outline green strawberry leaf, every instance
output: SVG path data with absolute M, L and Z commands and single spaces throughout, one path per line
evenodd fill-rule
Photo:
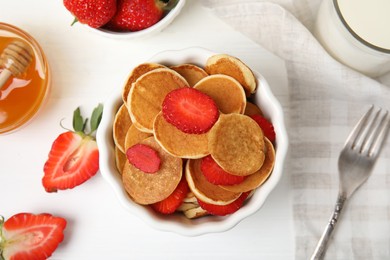
M 91 134 L 92 133 L 97 130 L 98 127 L 100 123 L 102 116 L 103 110 L 103 106 L 104 105 L 100 104 L 93 110 L 91 117 L 90 126 L 91 130 Z
M 88 120 L 89 119 L 85 119 L 85 121 L 81 115 L 80 109 L 79 107 L 74 111 L 73 116 L 73 127 L 76 132 L 84 132 L 85 127 Z

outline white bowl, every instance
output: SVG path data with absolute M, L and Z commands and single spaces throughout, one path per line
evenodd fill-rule
M 181 11 L 185 4 L 186 0 L 179 0 L 174 8 L 167 13 L 160 21 L 148 28 L 139 31 L 129 32 L 121 32 L 111 31 L 107 29 L 101 28 L 97 28 L 97 29 L 89 27 L 88 25 L 84 25 L 87 29 L 106 37 L 120 39 L 129 39 L 142 38 L 147 36 L 151 36 L 161 31 L 169 25 L 176 17 Z
M 188 236 L 195 236 L 207 233 L 220 232 L 228 230 L 233 227 L 245 218 L 253 214 L 260 209 L 269 194 L 275 187 L 279 181 L 282 175 L 283 166 L 288 146 L 288 141 L 284 121 L 283 113 L 280 105 L 272 93 L 268 84 L 264 78 L 258 73 L 253 71 L 258 81 L 259 87 L 254 97 L 253 101 L 260 106 L 265 115 L 270 118 L 274 126 L 276 134 L 276 157 L 275 166 L 273 172 L 266 182 L 260 187 L 256 191 L 253 195 L 242 208 L 233 214 L 224 217 L 208 216 L 197 219 L 187 219 L 184 215 L 178 214 L 167 216 L 156 213 L 149 207 L 139 205 L 132 201 L 127 194 L 122 184 L 120 176 L 116 168 L 115 163 L 114 144 L 112 134 L 112 127 L 115 114 L 122 102 L 121 95 L 122 87 L 119 85 L 110 98 L 105 102 L 104 107 L 103 116 L 97 134 L 97 139 L 100 155 L 100 171 L 105 180 L 112 186 L 120 202 L 128 211 L 137 216 L 151 226 L 159 230 L 169 231 Z M 147 61 L 159 63 L 166 65 L 176 65 L 186 63 L 192 63 L 202 67 L 206 62 L 207 58 L 216 53 L 200 48 L 189 48 L 187 49 L 166 51 L 159 53 Z

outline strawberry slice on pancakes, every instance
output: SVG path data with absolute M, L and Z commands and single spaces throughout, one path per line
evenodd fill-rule
M 214 100 L 209 96 L 194 88 L 185 87 L 183 88 L 175 89 L 166 95 L 162 105 L 162 113 L 167 122 L 168 122 L 183 132 L 190 134 L 199 134 L 206 133 L 215 123 L 218 120 L 219 114 L 218 108 Z
M 245 177 L 246 176 L 239 176 L 233 175 L 223 170 L 215 161 L 211 156 L 210 154 L 202 159 L 200 167 L 203 174 L 208 181 L 213 184 L 218 185 L 233 185 L 238 184 L 244 181 Z
M 189 191 L 189 187 L 185 178 L 184 175 L 176 188 L 171 195 L 170 195 L 165 199 L 159 202 L 150 205 L 156 211 L 163 214 L 171 214 L 175 212 L 177 208 L 181 205 L 184 199 L 187 195 Z
M 78 107 L 74 113 L 73 123 L 74 131 L 68 131 L 59 135 L 53 143 L 46 162 L 44 165 L 44 176 L 42 180 L 42 184 L 47 192 L 55 192 L 58 190 L 63 190 L 73 188 L 83 183 L 96 174 L 99 168 L 99 153 L 95 138 L 92 134 L 96 131 L 101 119 L 103 105 L 99 105 L 92 113 L 90 125 L 91 131 L 87 134 L 85 131 L 87 119 L 85 121 L 80 114 L 80 110 Z
M 66 220 L 60 217 L 56 217 L 49 214 L 42 214 L 20 213 L 13 216 L 4 222 L 0 217 L 0 259 L 46 259 L 51 256 L 58 246 L 63 240 L 64 236 L 63 232 L 66 226 Z
M 225 216 L 231 214 L 235 212 L 241 208 L 245 200 L 246 200 L 250 193 L 250 191 L 243 193 L 234 201 L 229 204 L 225 205 L 216 205 L 207 203 L 197 199 L 198 203 L 200 206 L 202 208 L 212 215 L 221 216 Z
M 274 128 L 272 123 L 270 122 L 264 117 L 258 114 L 257 114 L 249 116 L 256 121 L 262 130 L 265 136 L 266 137 L 273 143 L 275 142 L 276 136 Z

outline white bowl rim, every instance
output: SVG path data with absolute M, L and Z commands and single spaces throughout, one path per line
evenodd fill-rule
M 288 148 L 288 139 L 284 121 L 284 117 L 282 107 L 273 94 L 267 82 L 263 76 L 257 72 L 253 71 L 259 83 L 259 91 L 263 95 L 255 95 L 255 101 L 265 105 L 261 106 L 263 113 L 267 116 L 272 116 L 272 121 L 276 122 L 274 126 L 277 138 L 276 141 L 276 162 L 273 172 L 266 182 L 256 190 L 251 199 L 247 202 L 243 208 L 231 215 L 224 217 L 219 217 L 213 216 L 186 221 L 166 220 L 162 221 L 150 213 L 145 206 L 141 206 L 132 201 L 128 196 L 122 185 L 118 180 L 119 176 L 115 167 L 113 142 L 112 137 L 112 123 L 113 117 L 104 115 L 113 115 L 117 110 L 122 101 L 121 96 L 122 88 L 117 88 L 107 100 L 104 105 L 103 116 L 97 134 L 97 139 L 98 147 L 109 147 L 109 149 L 99 149 L 100 171 L 103 177 L 110 185 L 113 189 L 122 206 L 133 214 L 140 218 L 150 226 L 158 230 L 172 232 L 186 236 L 196 236 L 211 233 L 222 232 L 231 229 L 244 219 L 258 211 L 262 206 L 268 196 L 281 179 L 284 163 Z M 178 57 L 181 61 L 190 62 L 196 64 L 200 56 L 204 59 L 212 55 L 218 53 L 203 48 L 195 47 L 192 47 L 179 50 L 170 50 L 159 52 L 147 61 L 165 64 L 174 57 Z M 181 216 L 177 218 L 185 218 L 185 216 Z M 209 218 L 215 218 L 211 222 Z M 174 62 L 176 64 L 182 64 Z
M 83 24 L 87 29 L 96 33 L 103 36 L 116 39 L 130 39 L 141 38 L 161 31 L 171 23 L 181 11 L 185 4 L 186 0 L 179 0 L 174 8 L 167 13 L 160 21 L 153 25 L 145 29 L 139 31 L 129 32 L 122 32 L 112 31 L 102 28 L 92 28 L 85 24 Z

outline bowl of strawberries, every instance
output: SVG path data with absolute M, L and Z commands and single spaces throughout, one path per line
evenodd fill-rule
M 288 142 L 282 109 L 263 76 L 249 68 L 243 61 L 230 55 L 217 53 L 201 48 L 188 48 L 181 50 L 165 51 L 157 54 L 150 59 L 130 69 L 129 74 L 123 85 L 117 88 L 112 95 L 105 103 L 102 119 L 97 133 L 97 141 L 99 149 L 100 171 L 105 180 L 110 184 L 124 208 L 158 230 L 169 231 L 188 236 L 193 236 L 228 230 L 259 210 L 282 176 L 284 162 L 288 146 Z
M 161 31 L 171 23 L 181 11 L 185 4 L 185 0 L 96 0 L 85 0 L 81 1 L 71 0 L 64 0 L 64 5 L 69 12 L 74 16 L 74 23 L 79 22 L 88 29 L 101 35 L 112 38 L 122 38 L 124 39 L 139 38 L 146 36 L 150 36 Z

